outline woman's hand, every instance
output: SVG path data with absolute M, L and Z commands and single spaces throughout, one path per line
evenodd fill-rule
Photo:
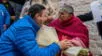
M 62 37 L 62 41 L 63 40 L 67 39 L 68 44 L 68 48 L 74 46 L 72 42 L 70 41 L 72 40 L 68 40 L 68 36 L 63 35 Z
M 68 47 L 68 40 L 63 40 L 59 42 L 59 44 L 62 50 L 63 49 L 67 49 Z
M 66 49 L 73 46 L 70 41 L 69 41 L 66 39 L 61 41 L 60 40 L 59 44 L 62 50 Z

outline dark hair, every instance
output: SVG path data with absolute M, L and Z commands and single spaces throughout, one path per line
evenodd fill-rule
M 41 12 L 42 10 L 46 9 L 43 5 L 37 4 L 35 4 L 31 6 L 28 11 L 28 15 L 29 15 L 33 18 L 36 14 Z

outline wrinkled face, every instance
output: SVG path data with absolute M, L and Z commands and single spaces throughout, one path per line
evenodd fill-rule
M 59 12 L 59 18 L 62 22 L 63 21 L 67 20 L 71 18 L 71 14 L 68 13 L 68 12 L 62 11 L 64 12 Z
M 35 17 L 34 17 L 37 23 L 37 24 L 42 25 L 47 19 L 47 14 L 46 10 L 42 10 L 42 12 L 36 14 Z
M 98 0 L 100 4 L 101 3 L 102 5 L 102 0 Z

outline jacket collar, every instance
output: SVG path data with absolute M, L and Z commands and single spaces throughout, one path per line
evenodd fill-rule
M 39 27 L 35 20 L 34 20 L 28 15 L 23 16 L 26 18 L 35 30 L 36 32 L 40 29 L 40 25 Z

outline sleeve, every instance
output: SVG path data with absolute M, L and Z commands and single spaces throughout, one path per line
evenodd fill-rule
M 36 33 L 33 33 L 33 31 L 29 29 L 18 29 L 20 30 L 16 30 L 15 39 L 14 43 L 15 43 L 18 49 L 24 54 L 26 55 L 24 56 L 54 56 L 60 51 L 60 47 L 55 43 L 52 44 L 46 47 L 39 47 L 36 41 Z
M 79 15 L 77 16 L 81 19 L 80 20 L 84 22 L 87 21 L 93 20 L 93 15 L 91 11 L 82 15 Z
M 2 19 L 4 15 L 4 13 L 1 9 L 0 11 L 0 19 Z M 1 20 L 0 20 L 0 21 L 4 22 Z
M 8 27 L 10 24 L 10 17 L 9 13 L 4 6 L 4 13 L 5 19 L 5 23 Z
M 81 31 L 80 34 L 82 35 L 78 36 L 76 37 L 80 39 L 78 41 L 81 43 L 83 47 L 89 48 L 89 32 L 87 28 L 84 24 L 79 25 L 83 27 L 81 27 L 77 30 Z

